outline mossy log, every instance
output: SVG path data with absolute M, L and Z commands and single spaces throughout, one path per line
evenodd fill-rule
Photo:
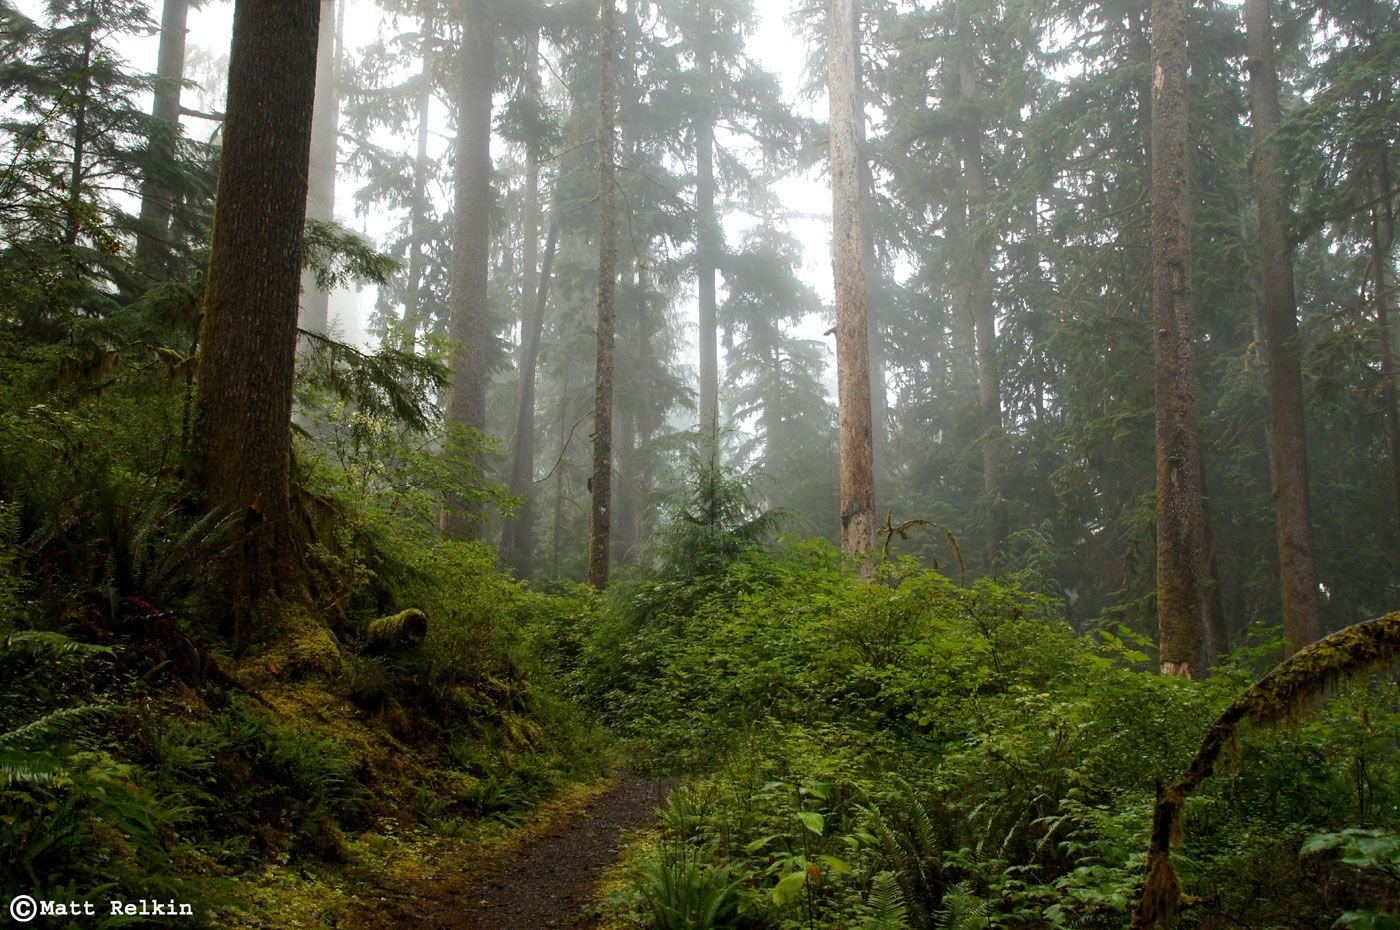
M 1233 701 L 1213 722 L 1183 775 L 1167 788 L 1158 787 L 1158 799 L 1154 810 L 1148 854 L 1148 872 L 1141 900 L 1132 922 L 1133 930 L 1142 930 L 1172 923 L 1183 907 L 1194 901 L 1183 893 L 1171 859 L 1171 843 L 1180 839 L 1182 810 L 1186 797 L 1211 775 L 1220 752 L 1234 741 L 1241 721 L 1265 725 L 1294 719 L 1311 707 L 1330 688 L 1349 678 L 1400 659 L 1400 612 L 1384 617 L 1350 626 L 1304 648 L 1271 671 Z
M 371 621 L 366 632 L 366 652 L 374 654 L 385 654 L 397 652 L 415 647 L 423 641 L 428 629 L 428 621 L 426 615 L 420 610 L 411 608 L 393 615 Z

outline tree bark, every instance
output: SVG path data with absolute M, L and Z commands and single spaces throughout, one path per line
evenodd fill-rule
M 858 46 L 855 66 L 857 105 L 857 145 L 861 175 L 861 211 L 864 235 L 863 242 L 866 280 L 867 320 L 867 339 L 869 358 L 872 417 L 872 454 L 874 479 L 877 484 L 885 479 L 888 462 L 887 409 L 886 383 L 880 322 L 884 296 L 881 273 L 877 263 L 873 220 L 874 178 L 868 153 L 864 98 L 863 57 L 860 53 L 860 0 L 852 2 L 852 28 Z
M 1271 26 L 1270 0 L 1246 0 L 1244 9 L 1248 48 L 1249 96 L 1254 142 L 1254 180 L 1263 294 L 1263 335 L 1269 399 L 1269 438 L 1279 551 L 1285 658 L 1322 636 L 1317 571 L 1313 551 L 1313 535 L 1303 397 L 1292 252 L 1287 236 L 1287 202 L 1280 162 L 1266 141 L 1282 120 Z
M 339 91 L 338 82 L 337 0 L 322 0 L 318 40 L 318 64 L 316 78 L 306 217 L 328 223 L 334 219 L 335 189 L 338 154 Z M 302 277 L 300 327 L 310 332 L 327 333 L 329 325 L 329 294 L 318 287 L 311 272 L 305 270 Z
M 297 331 L 297 309 L 317 55 L 319 0 L 236 0 L 223 145 L 203 314 L 196 409 L 199 457 L 195 467 L 210 507 L 242 514 L 249 532 L 221 579 L 230 609 L 225 631 L 239 635 L 242 620 L 254 614 L 270 596 L 293 594 L 300 581 L 292 546 L 289 513 L 290 424 Z
M 163 124 L 149 141 L 151 161 L 167 164 L 174 159 L 172 140 L 180 135 L 181 84 L 184 77 L 189 0 L 165 0 L 163 7 L 152 115 Z M 169 252 L 168 236 L 173 206 L 173 193 L 155 177 L 147 177 L 142 184 L 140 214 L 135 254 L 138 265 L 159 276 Z
M 484 432 L 486 412 L 486 343 L 488 335 L 487 308 L 490 247 L 492 93 L 494 78 L 494 38 L 479 1 L 465 4 L 462 45 L 457 57 L 457 124 L 450 324 L 449 333 L 452 340 L 452 380 L 444 418 L 449 428 L 467 428 Z M 449 494 L 442 514 L 442 532 L 451 539 L 474 538 L 480 531 L 480 507 Z M 468 463 L 474 475 L 481 475 L 484 463 L 478 454 Z
M 852 0 L 831 0 L 828 18 L 828 86 L 830 105 L 830 158 L 833 196 L 834 254 L 842 548 L 848 553 L 863 554 L 875 548 L 875 509 L 870 386 L 866 270 L 864 266 L 865 231 L 861 208 L 862 179 L 858 147 L 856 78 L 857 40 Z
M 1203 673 L 1203 642 L 1207 610 L 1206 584 L 1207 568 L 1196 398 L 1190 188 L 1188 169 L 1187 0 L 1151 0 L 1152 95 L 1151 116 L 1151 225 L 1154 321 L 1154 376 L 1156 427 L 1156 577 L 1161 673 L 1194 679 Z
M 588 581 L 596 588 L 606 587 L 609 577 L 612 464 L 611 460 L 616 274 L 615 158 L 616 154 L 616 17 L 615 0 L 600 0 L 600 43 L 599 192 L 599 275 L 597 300 L 595 390 Z

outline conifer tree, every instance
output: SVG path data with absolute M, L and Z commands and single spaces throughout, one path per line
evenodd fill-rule
M 297 335 L 297 313 L 316 68 L 320 0 L 236 0 L 221 167 L 201 330 L 197 410 L 197 473 L 211 507 L 242 515 L 246 536 L 231 558 L 225 578 L 230 605 L 228 631 L 241 633 L 237 622 L 254 615 L 272 596 L 299 596 L 300 564 L 293 547 L 289 497 L 292 391 Z

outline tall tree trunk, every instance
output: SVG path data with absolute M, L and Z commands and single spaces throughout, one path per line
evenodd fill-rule
M 855 67 L 857 100 L 856 125 L 861 181 L 861 205 L 867 305 L 867 339 L 869 358 L 872 414 L 872 448 L 874 481 L 879 484 L 886 476 L 888 449 L 887 422 L 888 414 L 880 319 L 885 296 L 876 254 L 873 217 L 874 179 L 868 151 L 864 97 L 863 56 L 860 52 L 860 0 L 852 2 L 852 28 L 857 44 L 857 54 Z
M 566 350 L 562 361 L 563 369 L 560 379 L 559 412 L 558 428 L 560 439 L 559 459 L 555 466 L 555 489 L 553 515 L 552 546 L 552 574 L 556 579 L 561 577 L 564 488 L 564 462 L 571 439 L 568 422 L 568 400 L 571 395 L 570 390 L 572 367 L 572 358 Z
M 91 93 L 92 60 L 96 45 L 94 33 L 100 24 L 95 18 L 89 18 L 85 25 L 83 55 L 80 73 L 78 79 L 73 110 L 73 138 L 68 183 L 68 199 L 69 203 L 63 243 L 69 246 L 76 245 L 81 229 L 81 202 L 86 170 L 85 165 L 88 141 L 88 109 Z
M 559 235 L 559 205 L 557 201 L 551 210 L 551 221 L 533 305 L 533 312 L 526 324 L 516 419 L 516 438 L 510 480 L 510 494 L 523 498 L 519 515 L 505 522 L 501 558 L 521 578 L 529 578 L 532 566 L 534 503 L 533 479 L 534 468 L 535 396 L 539 352 L 553 266 Z
M 1191 678 L 1203 673 L 1207 567 L 1197 415 L 1194 332 L 1194 294 L 1192 268 L 1187 77 L 1187 0 L 1151 0 L 1152 97 L 1151 116 L 1151 224 L 1154 320 L 1155 324 L 1154 369 L 1156 428 L 1156 574 L 1161 673 Z
M 1374 293 L 1379 333 L 1384 404 L 1391 448 L 1391 465 L 1395 496 L 1397 528 L 1400 528 L 1400 370 L 1397 366 L 1397 348 L 1400 344 L 1400 329 L 1391 306 L 1387 257 L 1393 243 L 1393 222 L 1386 214 L 1386 205 L 1379 204 L 1373 208 L 1371 244 Z M 1382 177 L 1378 182 L 1377 196 L 1381 196 L 1388 188 L 1388 179 Z
M 716 274 L 719 246 L 719 219 L 715 211 L 714 138 L 713 115 L 709 103 L 712 92 L 713 62 L 704 27 L 710 22 L 710 7 L 707 0 L 700 0 L 698 13 L 702 31 L 697 39 L 697 69 L 699 112 L 696 116 L 695 132 L 697 171 L 696 204 L 696 254 L 699 342 L 699 424 L 702 431 L 710 429 L 718 422 L 718 349 Z
M 492 91 L 494 71 L 494 38 L 479 1 L 465 4 L 462 45 L 457 57 L 457 125 L 451 292 L 452 381 L 444 417 L 449 428 L 468 428 L 484 433 L 486 422 L 486 343 L 488 336 L 487 308 L 490 249 Z M 480 532 L 480 507 L 449 494 L 442 516 L 442 532 L 450 538 L 473 538 Z M 468 463 L 475 476 L 481 476 L 484 463 L 478 454 Z
M 595 587 L 606 587 L 609 576 L 612 463 L 611 459 L 616 278 L 616 260 L 615 161 L 617 144 L 615 129 L 617 49 L 615 0 L 600 0 L 600 35 L 601 79 L 599 131 L 599 276 L 597 297 L 595 390 L 588 581 Z
M 165 0 L 163 7 L 152 115 L 160 124 L 149 141 L 150 157 L 153 162 L 168 164 L 175 158 L 173 142 L 180 134 L 181 83 L 184 77 L 189 0 Z M 168 237 L 173 205 L 173 194 L 156 176 L 144 178 L 141 190 L 141 205 L 135 256 L 139 266 L 158 276 L 169 253 Z
M 964 116 L 960 145 L 968 213 L 969 262 L 967 276 L 975 336 L 978 379 L 980 441 L 983 465 L 984 490 L 990 504 L 990 523 L 986 550 L 988 571 L 995 570 L 999 548 L 1009 530 L 1005 494 L 1004 438 L 1002 431 L 995 311 L 992 288 L 988 279 L 992 262 L 988 232 L 987 186 L 982 149 L 982 124 L 978 108 L 971 31 L 964 18 L 959 24 L 959 40 L 962 45 L 958 62 L 958 93 Z
M 434 37 L 433 4 L 425 4 L 425 13 L 421 24 L 420 51 L 422 62 L 418 79 L 420 83 L 417 105 L 417 143 L 414 166 L 410 229 L 408 283 L 403 320 L 405 346 L 411 351 L 416 344 L 419 331 L 424 324 L 423 301 L 422 295 L 424 272 L 423 240 L 426 234 L 427 186 L 429 164 L 428 153 L 432 99 L 432 76 L 430 59 Z
M 334 220 L 335 189 L 338 155 L 339 92 L 338 83 L 337 0 L 321 0 L 321 9 L 318 42 L 318 55 L 306 215 L 311 219 L 327 222 Z M 329 325 L 329 294 L 317 286 L 313 274 L 303 271 L 300 327 L 310 332 L 327 333 Z
M 1249 69 L 1249 98 L 1254 140 L 1254 178 L 1263 292 L 1263 332 L 1269 400 L 1269 440 L 1279 548 L 1285 658 L 1322 636 L 1317 571 L 1313 553 L 1313 534 L 1304 412 L 1303 384 L 1297 339 L 1298 331 L 1292 250 L 1287 237 L 1287 203 L 1281 167 L 1274 151 L 1265 143 L 1282 120 L 1271 26 L 1270 0 L 1245 0 Z
M 858 51 L 852 0 L 831 0 L 828 18 L 828 84 L 830 112 L 830 157 L 833 199 L 835 296 L 838 391 L 841 523 L 842 548 L 849 553 L 864 553 L 874 548 L 876 527 L 871 414 L 864 219 L 861 214 L 862 176 L 858 149 L 856 67 Z
M 254 614 L 269 596 L 294 594 L 299 581 L 289 519 L 290 422 L 297 333 L 297 309 L 317 55 L 319 0 L 236 0 L 221 162 L 202 321 L 197 403 L 197 473 L 211 508 L 242 514 L 249 533 L 220 577 L 225 601 L 230 604 L 228 632 L 239 633 L 240 621 Z
M 521 336 L 516 420 L 509 486 L 512 496 L 523 497 L 520 514 L 504 520 L 499 558 L 501 564 L 512 569 L 520 579 L 527 577 L 530 569 L 530 521 L 534 520 L 530 500 L 533 480 L 535 371 L 543 322 L 543 305 L 538 298 L 546 292 L 545 271 L 536 279 L 540 219 L 539 184 L 539 153 L 537 144 L 533 140 L 528 144 L 523 214 L 521 288 L 520 296 Z M 539 98 L 539 34 L 536 30 L 527 45 L 525 92 L 531 101 Z M 553 249 L 557 234 L 557 202 L 552 212 L 548 250 Z

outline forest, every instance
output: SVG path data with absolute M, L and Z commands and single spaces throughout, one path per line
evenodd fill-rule
M 1400 3 L 1392 0 L 122 0 L 0 0 L 0 919 L 6 926 L 503 930 L 1012 930 L 1195 928 L 1400 930 L 1400 181 Z

